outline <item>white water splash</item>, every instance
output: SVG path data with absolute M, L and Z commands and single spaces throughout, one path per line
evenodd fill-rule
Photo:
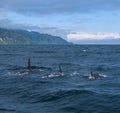
M 79 75 L 80 73 L 76 71 L 75 71 L 69 75 L 72 76 Z

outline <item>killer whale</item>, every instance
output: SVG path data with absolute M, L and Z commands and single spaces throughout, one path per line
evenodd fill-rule
M 61 73 L 62 73 L 62 69 L 60 64 L 58 65 L 59 69 L 58 72 Z
M 97 79 L 105 77 L 101 75 L 102 74 L 96 73 L 91 72 L 89 76 L 90 79 Z
M 56 75 L 61 76 L 63 76 L 63 72 L 60 64 L 58 66 L 59 69 L 57 73 L 56 71 Z
M 63 72 L 60 64 L 58 66 L 58 72 L 55 72 L 49 75 L 48 77 L 58 77 L 63 76 Z
M 26 68 L 22 70 L 19 71 L 18 74 L 27 74 L 31 72 L 32 71 L 31 66 L 31 61 L 29 57 L 28 62 L 28 64 Z
M 30 72 L 31 70 L 31 61 L 29 57 L 28 62 L 28 66 L 27 68 Z

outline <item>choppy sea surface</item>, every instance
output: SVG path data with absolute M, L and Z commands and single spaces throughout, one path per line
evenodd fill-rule
M 15 45 L 1 45 L 0 48 L 0 113 L 120 113 L 120 45 L 77 45 L 59 46 L 55 45 L 39 46 L 27 46 L 23 45 L 19 46 Z M 97 73 L 101 74 L 107 76 L 100 79 L 89 79 L 89 75 L 91 71 Z M 32 71 L 30 72 L 20 73 L 21 71 L 26 69 L 29 56 L 31 59 Z M 63 72 L 63 76 L 54 76 L 54 72 L 58 72 L 58 65 L 60 64 Z

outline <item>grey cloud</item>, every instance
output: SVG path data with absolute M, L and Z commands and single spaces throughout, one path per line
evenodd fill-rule
M 120 39 L 106 39 L 102 40 L 87 40 L 77 41 L 73 41 L 73 43 L 78 44 L 120 44 Z
M 21 29 L 32 30 L 38 30 L 40 27 L 34 25 L 26 24 L 21 24 L 15 23 L 11 20 L 6 18 L 7 19 L 0 19 L 0 27 L 3 28 L 17 29 Z
M 0 27 L 5 28 L 7 28 L 13 26 L 12 21 L 8 19 L 1 19 L 0 22 Z
M 85 13 L 94 12 L 102 10 L 120 10 L 120 0 L 1 0 L 0 5 L 0 7 L 7 9 L 14 12 L 25 14 L 54 14 L 58 13 L 62 14 L 63 13 L 67 13 L 71 14 L 72 13 Z
M 28 24 L 23 25 L 25 24 L 20 24 L 12 23 L 14 22 L 8 19 L 1 19 L 0 22 L 0 27 L 2 28 L 6 28 L 10 29 L 8 28 L 13 29 L 22 29 L 32 31 L 36 31 L 41 33 L 45 33 L 57 36 L 62 36 L 60 37 L 66 38 L 66 35 L 70 33 L 72 31 L 69 29 L 65 29 L 54 27 L 42 27 L 34 25 L 30 24 L 32 25 Z
M 51 34 L 56 36 L 60 36 L 64 38 L 68 38 L 65 36 L 71 32 L 71 30 L 69 29 L 64 29 L 55 27 L 51 28 L 52 27 L 47 27 L 45 28 L 39 28 L 38 30 L 39 32 Z M 36 29 L 36 31 L 37 31 L 37 30 Z
M 6 18 L 9 13 L 8 11 L 2 8 L 0 8 L 0 18 Z

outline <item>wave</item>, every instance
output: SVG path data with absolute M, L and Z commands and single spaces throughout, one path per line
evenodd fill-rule
M 2 55 L 5 56 L 22 56 L 24 54 L 20 53 L 0 53 L 1 57 Z
M 64 74 L 59 72 L 53 72 L 55 73 L 51 73 L 49 76 L 48 74 L 48 78 L 51 78 L 64 76 Z
M 4 75 L 25 75 L 31 73 L 36 73 L 47 70 L 51 70 L 51 68 L 50 67 L 36 66 L 31 66 L 31 70 L 29 73 L 29 69 L 28 71 L 27 67 L 24 67 L 16 65 L 14 66 L 9 66 L 10 68 L 6 70 L 8 70 L 6 74 Z
M 74 72 L 69 75 L 72 76 L 80 75 L 80 73 L 76 71 L 74 71 Z
M 49 54 L 53 53 L 57 53 L 54 51 L 32 51 L 35 53 L 43 53 L 41 54 L 46 53 L 51 53 Z
M 5 108 L 0 108 L 0 111 L 3 112 L 15 112 L 17 110 Z
M 67 107 L 62 107 L 60 110 L 60 111 L 67 112 L 71 113 L 72 111 L 72 113 L 77 111 L 76 107 L 72 106 L 65 106 Z
M 73 89 L 69 90 L 62 90 L 54 92 L 51 92 L 43 95 L 39 94 L 34 94 L 30 96 L 29 94 L 27 98 L 26 95 L 21 96 L 20 98 L 25 98 L 30 101 L 31 99 L 31 103 L 35 103 L 48 102 L 55 101 L 61 99 L 65 98 L 63 99 L 70 97 L 76 97 L 78 95 L 82 95 L 80 94 L 84 95 L 82 94 L 87 95 L 95 94 L 96 93 L 88 90 L 82 90 Z
M 27 67 L 20 66 L 16 65 L 12 66 L 14 65 L 8 65 L 8 67 L 12 67 L 7 70 L 15 70 L 26 69 Z M 42 69 L 45 70 L 43 69 L 51 70 L 51 68 L 50 67 L 38 66 L 31 66 L 31 69 L 34 69 L 32 70 L 37 69 Z
M 95 67 L 95 70 L 100 71 L 107 71 L 111 69 L 111 67 L 109 66 L 99 66 Z

